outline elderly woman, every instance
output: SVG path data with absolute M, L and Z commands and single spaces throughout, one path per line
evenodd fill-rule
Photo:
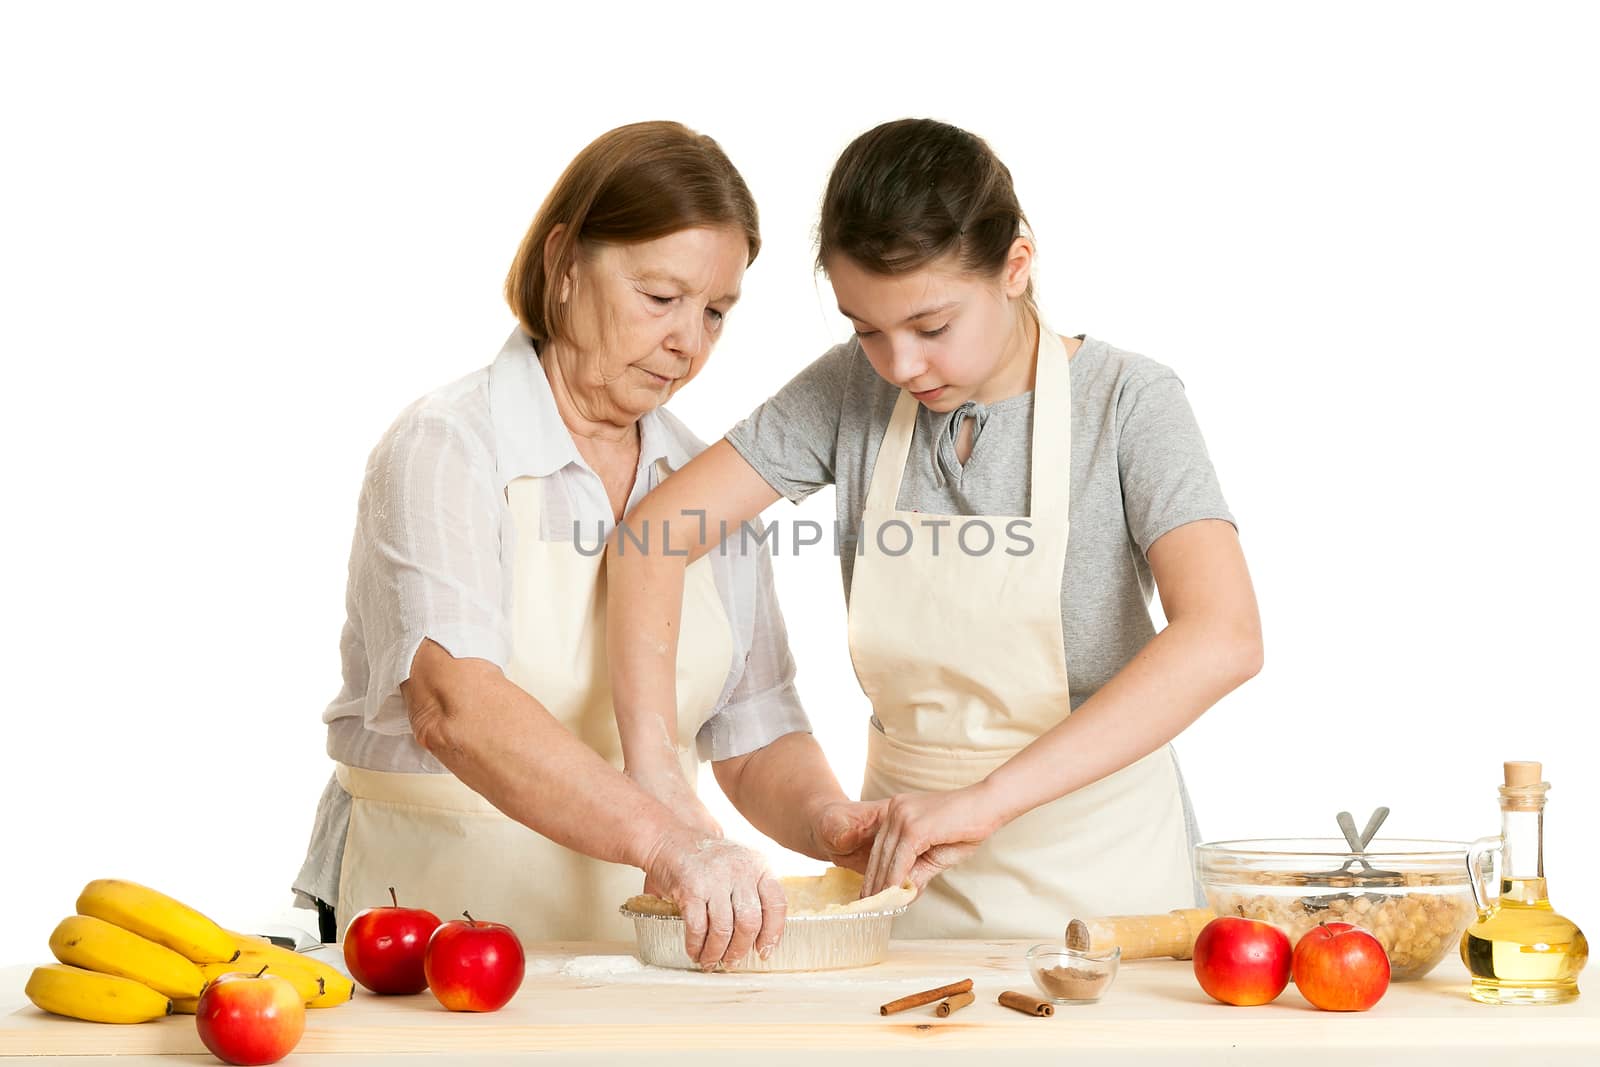
M 626 937 L 617 906 L 646 881 L 685 913 L 689 954 L 706 965 L 774 947 L 786 912 L 782 891 L 758 854 L 727 842 L 692 792 L 696 753 L 713 761 L 718 782 L 751 823 L 787 847 L 862 870 L 880 807 L 849 802 L 811 736 L 793 685 L 794 671 L 766 557 L 728 553 L 689 567 L 676 666 L 679 734 L 646 741 L 656 752 L 625 751 L 614 722 L 605 652 L 605 557 L 596 547 L 637 501 L 705 446 L 661 406 L 703 369 L 760 246 L 755 205 L 743 180 L 714 141 L 672 122 L 630 124 L 603 135 L 574 158 L 536 215 L 507 277 L 506 296 L 520 323 L 491 365 L 421 398 L 400 415 L 370 456 L 358 508 L 341 645 L 344 687 L 323 714 L 336 771 L 322 797 L 296 895 L 316 905 L 327 941 L 363 907 L 387 902 L 390 885 L 407 905 L 507 922 L 527 941 Z M 669 748 L 675 773 L 629 777 L 627 767 L 660 767 Z M 800 764 L 804 774 L 763 773 Z

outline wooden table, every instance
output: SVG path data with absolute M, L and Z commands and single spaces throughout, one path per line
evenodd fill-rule
M 432 1054 L 438 1062 L 465 1062 L 479 1067 L 508 1062 L 746 1064 L 759 1049 L 761 1065 L 972 1063 L 975 1050 L 1003 1050 L 1007 1058 L 992 1067 L 1063 1062 L 1063 1052 L 1085 1053 L 1093 1063 L 1166 1064 L 1274 1063 L 1362 1065 L 1387 1062 L 1469 1064 L 1600 1064 L 1600 989 L 1568 1005 L 1533 1008 L 1492 1007 L 1471 1002 L 1461 962 L 1451 957 L 1423 981 L 1396 984 L 1373 1011 L 1354 1014 L 1316 1012 L 1291 988 L 1271 1005 L 1246 1009 L 1215 1004 L 1198 988 L 1188 962 L 1157 960 L 1127 963 L 1100 1003 L 1058 1007 L 1053 1018 L 1029 1018 L 996 1005 L 1000 991 L 1033 989 L 1022 958 L 1027 942 L 997 941 L 895 941 L 887 962 L 863 970 L 768 976 L 710 975 L 643 968 L 621 943 L 530 945 L 528 975 L 518 996 L 499 1013 L 449 1014 L 427 994 L 399 999 L 358 994 L 347 1006 L 310 1012 L 304 1039 L 286 1063 L 323 1063 L 331 1067 L 394 1063 L 396 1053 Z M 45 1058 L 56 1067 L 121 1055 L 119 1062 L 217 1062 L 205 1052 L 188 1015 L 127 1027 L 60 1019 L 38 1011 L 22 995 L 30 965 L 0 969 L 0 1057 Z M 883 1018 L 876 1009 L 885 1001 L 966 977 L 974 978 L 977 1002 L 944 1020 L 927 1007 Z

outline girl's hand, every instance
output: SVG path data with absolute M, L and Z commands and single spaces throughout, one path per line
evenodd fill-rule
M 932 879 L 967 858 L 977 847 L 1004 823 L 990 808 L 985 794 L 973 787 L 938 793 L 904 793 L 890 798 L 869 858 L 862 893 L 864 897 L 911 881 L 919 891 Z

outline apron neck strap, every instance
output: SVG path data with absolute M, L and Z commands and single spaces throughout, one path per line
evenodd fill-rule
M 1059 336 L 1041 321 L 1035 383 L 1029 504 L 1029 517 L 1065 524 L 1069 520 L 1072 405 L 1069 357 Z
M 519 521 L 527 523 L 532 531 L 534 537 L 541 537 L 544 488 L 545 478 L 532 476 L 520 476 L 513 479 L 506 485 L 505 492 L 506 499 L 514 514 L 519 516 Z
M 909 391 L 902 390 L 899 395 L 875 462 L 865 505 L 866 509 L 872 511 L 894 511 L 899 495 L 905 466 L 915 428 L 917 411 L 920 405 Z

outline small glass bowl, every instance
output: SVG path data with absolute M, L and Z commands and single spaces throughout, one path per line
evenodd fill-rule
M 1084 1004 L 1096 1002 L 1111 986 L 1119 969 L 1121 950 L 1117 946 L 1105 952 L 1082 952 L 1055 945 L 1043 944 L 1032 947 L 1025 955 L 1034 984 L 1044 997 L 1057 1004 Z

